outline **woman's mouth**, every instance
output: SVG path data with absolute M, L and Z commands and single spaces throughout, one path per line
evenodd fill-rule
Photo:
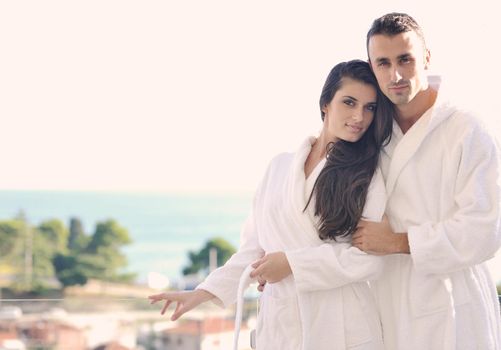
M 350 132 L 359 133 L 364 129 L 361 126 L 346 124 L 346 126 L 352 131 Z

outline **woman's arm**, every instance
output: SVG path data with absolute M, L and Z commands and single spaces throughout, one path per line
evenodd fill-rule
M 255 219 L 253 214 L 251 213 L 242 230 L 241 237 L 241 244 L 237 252 L 226 262 L 224 266 L 220 267 L 212 272 L 196 289 L 201 289 L 209 292 L 217 297 L 213 301 L 220 306 L 226 307 L 232 304 L 236 301 L 239 282 L 241 276 L 246 267 L 264 255 L 264 252 L 259 243 L 258 236 L 256 230 Z
M 347 242 L 337 242 L 331 241 L 312 247 L 308 247 L 282 252 L 269 253 L 254 264 L 256 268 L 252 275 L 271 283 L 277 282 L 291 274 L 293 274 L 298 291 L 310 291 L 331 289 L 340 287 L 350 283 L 377 279 L 383 268 L 383 261 L 381 257 L 369 255 Z M 364 219 L 378 221 L 383 217 L 386 202 L 386 191 L 383 177 L 379 167 L 373 177 L 369 188 L 363 215 Z
M 367 254 L 347 243 L 326 243 L 319 246 L 306 248 L 284 252 L 276 252 L 265 255 L 254 264 L 255 270 L 251 273 L 251 277 L 256 277 L 261 281 L 269 283 L 276 283 L 292 274 L 298 291 L 307 292 L 337 288 L 351 283 L 377 279 L 383 269 L 383 262 L 381 257 Z

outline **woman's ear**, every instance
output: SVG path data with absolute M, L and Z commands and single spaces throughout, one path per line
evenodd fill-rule
M 323 105 L 325 106 L 322 106 L 321 111 L 325 117 L 327 114 L 327 105 Z

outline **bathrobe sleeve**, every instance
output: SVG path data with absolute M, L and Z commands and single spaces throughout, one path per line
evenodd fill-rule
M 455 181 L 454 201 L 454 210 L 448 218 L 440 222 L 430 222 L 408 228 L 408 234 L 411 257 L 416 270 L 425 273 L 433 273 L 438 274 L 454 272 L 483 262 L 493 257 L 500 246 L 501 241 L 500 230 L 500 188 L 499 184 L 500 166 L 499 152 L 496 142 L 479 124 L 475 123 L 466 128 L 459 134 L 452 134 L 455 139 L 464 140 L 451 149 L 451 156 L 457 166 L 457 178 L 450 181 Z
M 383 268 L 383 261 L 382 257 L 368 254 L 350 244 L 332 241 L 313 247 L 309 247 L 285 252 L 294 277 L 297 289 L 301 292 L 307 292 L 337 288 L 351 283 L 377 279 Z M 387 198 L 384 180 L 379 167 L 375 172 L 369 188 L 363 213 L 363 219 L 374 221 L 380 221 L 384 213 Z
M 213 294 L 218 298 L 213 301 L 221 307 L 227 307 L 235 303 L 237 295 L 240 278 L 245 268 L 253 262 L 264 256 L 264 251 L 259 242 L 256 221 L 256 207 L 260 201 L 260 195 L 262 197 L 266 182 L 269 177 L 270 169 L 272 164 L 270 164 L 265 175 L 261 181 L 254 196 L 252 209 L 242 228 L 240 236 L 240 245 L 238 251 L 222 266 L 215 270 L 200 284 L 195 288 L 205 290 Z
M 378 256 L 369 255 L 348 243 L 326 243 L 319 246 L 301 249 L 285 252 L 293 274 L 298 292 L 307 292 L 331 289 L 341 287 L 351 283 L 376 279 L 382 271 L 382 258 Z
M 203 289 L 215 295 L 218 299 L 214 300 L 216 304 L 223 307 L 227 307 L 231 305 L 236 301 L 239 282 L 241 276 L 245 268 L 250 264 L 264 255 L 264 251 L 259 244 L 254 215 L 251 213 L 245 222 L 241 231 L 240 246 L 237 252 L 222 266 L 212 272 L 196 289 Z

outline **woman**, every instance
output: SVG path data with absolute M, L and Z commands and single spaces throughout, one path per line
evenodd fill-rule
M 176 320 L 183 314 L 205 301 L 211 300 L 223 306 L 228 306 L 235 302 L 239 278 L 246 266 L 254 262 L 253 274 L 262 283 L 267 282 L 260 300 L 257 334 L 257 349 L 289 350 L 302 349 L 383 349 L 378 316 L 366 281 L 377 276 L 381 269 L 381 260 L 375 256 L 370 256 L 351 246 L 350 237 L 361 218 L 381 220 L 386 199 L 383 180 L 377 166 L 380 149 L 391 133 L 393 106 L 380 91 L 368 64 L 358 59 L 336 65 L 331 71 L 322 90 L 320 105 L 323 127 L 318 138 L 309 137 L 295 154 L 280 154 L 272 160 L 255 196 L 252 211 L 243 228 L 240 248 L 224 266 L 214 271 L 195 291 L 163 293 L 149 297 L 152 303 L 165 300 L 162 314 L 172 302 L 178 303 L 171 319 Z

